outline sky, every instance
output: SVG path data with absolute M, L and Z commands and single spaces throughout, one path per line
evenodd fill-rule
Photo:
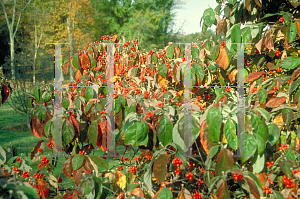
M 174 21 L 175 23 L 173 27 L 174 31 L 178 30 L 181 26 L 183 23 L 183 29 L 182 29 L 185 34 L 195 33 L 197 32 L 201 32 L 200 24 L 200 20 L 205 10 L 206 9 L 210 7 L 214 9 L 218 4 L 215 0 L 185 0 L 185 5 L 180 6 L 183 8 L 179 9 L 175 9 L 174 12 L 176 12 L 176 16 Z

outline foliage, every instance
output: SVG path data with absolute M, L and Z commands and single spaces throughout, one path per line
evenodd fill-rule
M 59 133 L 53 111 L 54 104 L 53 85 L 41 83 L 35 86 L 32 91 L 30 122 L 32 133 L 41 139 L 33 149 L 30 156 L 32 160 L 37 161 L 43 156 L 43 148 L 47 146 L 56 153 L 60 150 L 67 155 L 66 160 L 62 167 L 63 173 L 75 183 L 75 190 L 62 190 L 57 187 L 59 179 L 51 174 L 52 170 L 56 165 L 55 159 L 50 163 L 47 157 L 43 157 L 38 171 L 30 180 L 40 196 L 48 196 L 50 190 L 55 198 L 69 197 L 120 198 L 138 195 L 147 198 L 184 198 L 191 194 L 195 198 L 207 197 L 212 198 L 259 198 L 265 196 L 275 198 L 299 198 L 299 119 L 300 115 L 299 50 L 296 44 L 300 37 L 299 18 L 296 1 L 283 1 L 291 10 L 280 10 L 270 15 L 260 1 L 247 0 L 243 2 L 231 1 L 225 2 L 214 9 L 208 8 L 201 19 L 203 32 L 213 24 L 217 25 L 215 40 L 205 39 L 202 44 L 193 44 L 191 48 L 192 79 L 192 103 L 189 117 L 184 111 L 184 83 L 186 59 L 185 46 L 171 43 L 160 51 L 142 51 L 139 43 L 134 40 L 121 45 L 117 36 L 103 36 L 102 41 L 88 44 L 69 60 L 75 70 L 73 83 L 62 91 L 62 134 Z M 107 47 L 103 42 L 117 44 L 114 52 L 115 70 L 114 84 L 115 120 L 115 148 L 117 153 L 125 153 L 111 157 L 98 157 L 92 154 L 99 147 L 104 155 L 113 143 L 107 137 L 111 136 L 108 132 L 107 89 L 100 87 L 107 85 Z M 244 74 L 245 91 L 245 112 L 242 116 L 245 122 L 245 131 L 239 134 L 243 139 L 237 141 L 237 125 L 241 119 L 237 107 L 237 72 Z M 244 53 L 245 70 L 237 71 L 238 53 L 237 43 L 251 41 Z M 7 158 L 1 148 L 1 163 L 11 176 L 12 167 L 5 166 L 11 163 L 16 164 L 16 168 L 26 172 L 30 170 L 25 167 L 21 169 L 16 157 Z M 262 19 L 277 16 L 276 22 L 269 25 L 270 29 L 263 29 L 262 25 L 268 23 Z M 185 155 L 188 147 L 192 147 L 192 154 L 199 155 L 195 157 Z M 250 19 L 243 28 L 238 24 L 246 19 Z M 243 156 L 233 156 L 239 150 Z M 191 125 L 185 125 L 188 119 Z M 109 197 L 108 192 L 115 194 Z M 221 14 L 225 15 L 221 21 Z M 68 69 L 63 68 L 67 74 Z

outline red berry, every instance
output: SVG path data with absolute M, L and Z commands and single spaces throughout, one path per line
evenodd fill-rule
M 285 21 L 284 20 L 283 15 L 281 18 L 280 16 L 280 21 L 281 23 Z

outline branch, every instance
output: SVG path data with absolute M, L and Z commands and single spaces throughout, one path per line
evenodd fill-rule
M 16 0 L 14 0 L 14 5 L 12 18 L 11 29 L 11 33 L 15 32 L 13 30 L 13 29 L 15 18 L 15 12 L 16 4 Z M 15 37 L 15 35 L 12 36 Z
M 25 6 L 21 11 L 19 16 L 16 28 L 14 32 L 14 36 L 15 38 L 16 31 L 17 31 L 20 20 L 22 12 L 23 12 L 32 0 L 29 0 L 27 4 Z M 3 0 L 1 0 L 1 1 L 2 1 Z
M 3 0 L 0 0 L 3 8 L 3 10 L 7 24 L 9 31 L 10 33 L 11 31 L 11 30 L 8 19 L 6 11 L 5 6 L 3 2 Z

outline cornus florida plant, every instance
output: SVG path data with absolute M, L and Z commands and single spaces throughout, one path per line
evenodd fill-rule
M 51 198 L 59 197 L 70 198 L 125 198 L 142 191 L 145 198 L 183 198 L 188 194 L 194 198 L 258 198 L 266 196 L 272 198 L 293 197 L 294 190 L 299 188 L 298 173 L 291 171 L 299 168 L 298 159 L 299 139 L 297 135 L 299 108 L 299 58 L 297 48 L 299 37 L 297 7 L 296 3 L 289 1 L 284 2 L 271 0 L 262 5 L 257 1 L 243 2 L 237 1 L 226 2 L 215 9 L 207 8 L 202 18 L 203 32 L 215 22 L 216 27 L 216 37 L 192 45 L 186 49 L 185 45 L 171 43 L 163 49 L 144 52 L 137 41 L 125 41 L 121 46 L 117 36 L 103 36 L 101 42 L 89 43 L 81 50 L 74 54 L 68 63 L 74 68 L 74 81 L 62 89 L 61 97 L 62 111 L 62 130 L 60 138 L 55 128 L 57 119 L 54 115 L 54 85 L 41 83 L 33 87 L 29 101 L 31 106 L 28 115 L 31 131 L 40 141 L 31 147 L 29 160 L 42 163 L 31 171 L 20 165 L 28 162 L 22 157 L 17 160 L 18 154 L 11 155 L 8 150 L 0 150 L 2 158 L 5 151 L 6 160 L 1 158 L 0 165 L 11 165 L 4 167 L 9 178 L 16 173 L 16 178 L 29 180 L 40 197 Z M 237 107 L 237 83 L 241 81 L 238 74 L 240 60 L 244 65 L 245 107 Z M 185 80 L 187 60 L 191 62 L 191 97 L 190 116 L 186 114 L 186 88 L 190 88 Z M 59 176 L 55 176 L 53 171 L 58 165 L 62 168 L 61 175 L 67 179 L 63 182 L 74 183 L 74 188 L 58 188 Z M 53 157 L 44 158 L 46 146 L 55 153 L 60 151 L 66 157 L 61 164 Z M 6 100 L 10 92 L 9 83 L 1 79 L 1 104 Z M 237 126 L 243 118 L 245 125 L 244 140 L 238 140 Z M 239 42 L 248 43 L 244 51 L 245 62 L 237 57 Z M 259 22 L 258 16 L 265 17 L 265 23 L 271 20 L 270 29 L 264 29 Z M 246 156 L 232 156 L 242 144 Z M 114 99 L 114 113 L 110 111 L 109 99 Z M 114 78 L 108 72 L 113 64 L 108 59 L 114 61 Z M 281 7 L 288 7 L 291 11 L 275 11 Z M 109 52 L 111 46 L 102 42 L 114 44 L 113 53 Z M 251 26 L 240 26 L 247 19 Z M 278 20 L 282 15 L 285 20 L 279 24 Z M 64 73 L 68 74 L 68 67 L 63 66 Z M 275 5 L 271 13 L 268 9 Z M 117 151 L 120 156 L 112 156 Z M 114 89 L 104 88 L 113 85 Z M 245 110 L 241 115 L 239 110 Z M 191 154 L 186 154 L 188 148 Z M 287 176 L 282 180 L 281 175 Z M 167 186 L 161 187 L 164 182 Z

